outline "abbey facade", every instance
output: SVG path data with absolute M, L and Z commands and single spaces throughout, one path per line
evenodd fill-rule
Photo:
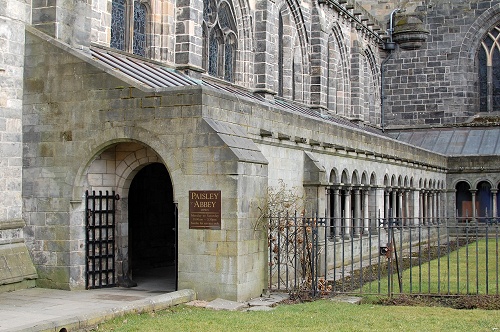
M 176 288 L 193 288 L 201 299 L 226 298 L 240 301 L 259 295 L 267 284 L 267 237 L 262 220 L 269 201 L 268 189 L 290 188 L 304 198 L 304 213 L 332 218 L 332 240 L 377 236 L 369 230 L 381 219 L 397 216 L 407 225 L 455 222 L 461 218 L 497 217 L 500 158 L 500 78 L 500 1 L 270 0 L 32 0 L 2 0 L 0 4 L 0 291 L 36 286 L 70 290 L 131 284 L 140 271 L 167 266 Z M 341 235 L 334 222 L 340 221 L 345 227 Z

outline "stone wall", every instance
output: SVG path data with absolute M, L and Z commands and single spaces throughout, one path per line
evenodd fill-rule
M 451 125 L 465 122 L 479 111 L 479 104 L 477 87 L 478 73 L 475 63 L 475 57 L 483 35 L 498 22 L 499 1 L 475 1 L 462 2 L 454 1 L 434 1 L 425 6 L 415 6 L 416 13 L 421 14 L 426 27 L 430 32 L 428 39 L 419 50 L 405 51 L 399 49 L 394 52 L 386 67 L 386 79 L 383 84 L 386 96 L 386 124 L 393 127 L 406 126 L 428 126 Z
M 21 192 L 22 188 L 22 104 L 23 82 L 24 46 L 24 25 L 30 21 L 30 2 L 22 1 L 2 1 L 0 5 L 0 157 L 0 195 L 1 199 L 0 210 L 0 291 L 29 287 L 33 287 L 36 274 L 24 241 L 23 229 Z

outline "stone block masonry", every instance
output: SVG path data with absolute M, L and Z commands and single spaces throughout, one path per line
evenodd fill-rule
M 34 280 L 37 275 L 24 241 L 22 213 L 22 107 L 23 85 L 24 47 L 25 38 L 24 27 L 29 21 L 30 5 L 24 1 L 8 1 L 8 5 L 4 2 L 0 3 L 0 157 L 0 291 L 7 291 L 34 286 Z

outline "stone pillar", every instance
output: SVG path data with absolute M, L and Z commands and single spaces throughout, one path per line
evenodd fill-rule
M 360 236 L 361 230 L 360 222 L 361 216 L 361 191 L 359 187 L 355 187 L 357 188 L 354 188 L 354 207 L 353 212 L 354 210 L 353 223 L 353 237 L 357 238 L 358 237 Z
M 274 1 L 262 0 L 257 0 L 255 4 L 255 54 L 255 62 L 254 66 L 255 78 L 255 91 L 270 99 L 276 92 L 276 87 L 273 85 L 275 80 L 273 66 L 268 65 L 277 62 L 276 57 L 276 52 L 275 35 L 277 28 L 274 24 L 275 21 L 274 16 L 277 11 L 275 7 Z
M 405 190 L 401 189 L 397 191 L 397 202 L 398 200 L 396 217 L 397 215 L 399 225 L 402 226 L 404 225 L 404 217 L 403 212 L 405 211 L 403 205 L 403 195 L 404 191 Z
M 345 208 L 344 215 L 344 222 L 343 235 L 344 239 L 350 239 L 351 233 L 352 224 L 351 211 L 351 192 L 352 188 L 350 187 L 345 187 L 344 189 L 345 193 L 344 204 Z
M 409 198 L 410 190 L 408 189 L 407 188 L 404 192 L 404 225 L 407 226 L 411 224 L 410 219 L 411 221 L 410 214 L 410 205 Z
M 441 222 L 441 218 L 442 218 L 441 214 L 442 210 L 441 205 L 441 192 L 442 191 L 438 190 L 436 192 L 436 220 L 437 224 L 440 224 Z
M 25 26 L 30 24 L 31 12 L 31 1 L 17 0 L 9 0 L 0 2 L 0 153 L 1 157 L 0 170 L 0 292 L 18 289 L 35 287 L 37 272 L 25 242 L 25 237 L 31 244 L 35 232 L 33 226 L 26 226 L 25 221 L 30 221 L 38 218 L 29 218 L 23 219 L 23 191 L 29 196 L 31 187 L 23 186 L 23 125 L 25 125 L 23 115 L 23 96 L 25 87 L 23 83 L 23 70 L 28 63 L 31 71 L 39 70 L 39 62 L 30 63 L 31 58 L 25 62 L 26 35 Z M 35 110 L 30 110 L 28 117 L 34 122 Z M 31 197 L 27 197 L 26 206 L 32 204 Z M 30 49 L 26 53 L 29 57 Z M 43 82 L 39 81 L 43 87 Z
M 472 209 L 471 214 L 473 223 L 474 222 L 476 222 L 476 216 L 477 218 L 476 211 L 476 197 L 477 189 L 470 189 L 471 194 L 472 198 Z
M 498 189 L 491 189 L 492 197 L 493 201 L 492 210 L 492 221 L 496 221 L 497 219 L 497 211 L 498 207 L 497 206 L 497 197 Z
M 429 221 L 428 216 L 428 192 L 425 190 L 423 190 L 422 195 L 422 219 L 423 223 L 421 224 L 427 225 Z
M 311 101 L 311 106 L 320 110 L 328 110 L 328 94 L 327 92 L 330 87 L 328 83 L 333 84 L 333 82 L 328 82 L 328 64 L 330 60 L 327 58 L 325 64 L 325 54 L 328 54 L 328 34 L 324 28 L 324 22 L 322 18 L 322 10 L 317 6 L 313 6 L 311 18 L 311 31 L 315 31 L 311 35 L 310 43 L 312 48 L 317 51 L 310 53 L 311 73 L 311 85 L 310 89 Z
M 421 203 L 421 199 L 420 190 L 414 187 L 413 192 L 413 211 L 412 224 L 415 225 L 419 225 L 420 223 Z
M 203 0 L 186 0 L 177 3 L 176 12 L 176 29 L 175 34 L 176 38 L 175 47 L 175 62 L 180 70 L 188 71 L 189 74 L 195 76 L 203 71 L 202 66 L 203 34 L 201 24 L 203 21 Z
M 431 218 L 430 220 L 430 224 L 435 224 L 436 213 L 435 198 L 435 191 L 433 190 L 429 193 L 429 197 L 430 205 L 429 203 L 430 209 L 430 214 Z
M 369 235 L 370 233 L 370 225 L 369 204 L 369 200 L 370 188 L 363 190 L 363 205 L 362 203 L 363 209 L 363 235 Z
M 391 194 L 392 205 L 392 209 L 391 218 L 396 218 L 397 216 L 397 197 L 398 193 L 397 189 L 394 189 Z
M 339 238 L 341 234 L 341 224 L 342 226 L 341 219 L 341 204 L 340 187 L 334 187 L 333 190 L 334 209 L 333 213 L 334 223 L 334 234 L 335 238 Z
M 92 12 L 91 1 L 57 0 L 53 1 L 33 1 L 32 16 L 32 26 L 45 33 L 69 45 L 78 49 L 89 50 L 91 39 L 91 19 L 99 14 Z
M 386 188 L 386 189 L 384 192 L 384 215 L 385 223 L 388 223 L 388 221 L 390 217 L 389 212 L 390 214 L 390 200 L 391 188 Z
M 378 234 L 379 228 L 381 227 L 382 219 L 384 216 L 385 211 L 384 207 L 385 201 L 385 191 L 383 187 L 376 187 L 375 189 L 374 187 L 375 195 L 375 209 L 373 218 L 374 222 L 373 228 L 372 230 L 372 234 Z
M 325 223 L 325 227 L 328 227 L 328 233 L 330 237 L 334 237 L 333 230 L 333 221 L 332 217 L 333 213 L 331 205 L 331 193 L 332 189 L 330 187 L 326 187 L 328 188 L 325 188 L 326 200 L 326 204 Z

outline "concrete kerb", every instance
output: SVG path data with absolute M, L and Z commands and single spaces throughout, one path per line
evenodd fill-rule
M 171 306 L 192 301 L 196 299 L 196 293 L 192 290 L 187 289 L 156 296 L 151 298 L 135 301 L 128 305 L 107 309 L 103 309 L 97 312 L 85 313 L 81 315 L 61 317 L 56 320 L 43 321 L 33 326 L 20 326 L 11 332 L 59 332 L 64 329 L 67 331 L 75 331 L 87 329 L 97 325 L 105 321 L 131 313 L 142 313 L 165 309 Z

